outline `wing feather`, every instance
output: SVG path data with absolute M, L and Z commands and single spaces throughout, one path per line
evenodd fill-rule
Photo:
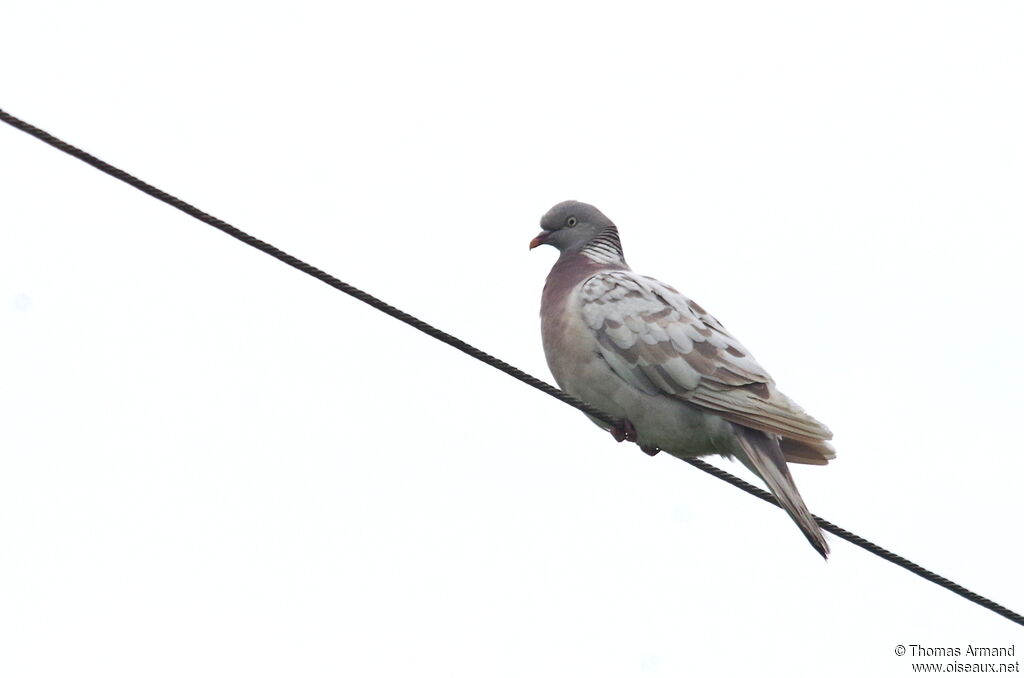
M 649 394 L 663 394 L 679 398 L 715 413 L 732 422 L 794 440 L 783 442 L 782 448 L 790 460 L 805 463 L 825 463 L 835 455 L 826 441 L 833 437 L 829 430 L 776 389 L 774 382 L 748 351 L 709 313 L 674 289 L 656 280 L 627 271 L 612 271 L 594 275 L 585 282 L 581 291 L 583 320 L 596 336 L 601 356 L 622 380 Z

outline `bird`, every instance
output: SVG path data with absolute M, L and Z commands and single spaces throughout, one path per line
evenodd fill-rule
M 556 204 L 540 219 L 541 232 L 530 243 L 530 250 L 547 244 L 561 251 L 543 286 L 540 316 L 543 350 L 550 370 L 560 389 L 620 421 L 613 425 L 590 416 L 599 427 L 609 431 L 616 440 L 635 442 L 650 456 L 662 451 L 682 459 L 713 455 L 737 459 L 760 478 L 820 555 L 827 560 L 830 547 L 795 485 L 787 462 L 824 465 L 835 458 L 831 431 L 778 390 L 774 381 L 749 352 L 714 316 L 671 286 L 633 271 L 625 260 L 617 226 L 593 205 L 571 200 Z

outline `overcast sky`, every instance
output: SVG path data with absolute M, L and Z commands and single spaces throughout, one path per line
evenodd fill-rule
M 1024 185 L 1024 6 L 1017 2 L 601 3 L 240 3 L 14 2 L 0 24 L 0 107 L 536 375 L 550 380 L 539 339 L 539 294 L 555 250 L 526 250 L 544 210 L 565 198 L 593 202 L 618 223 L 629 263 L 699 301 L 753 352 L 785 391 L 835 431 L 836 462 L 793 472 L 811 510 L 1017 611 L 1024 611 L 1021 418 Z M 911 657 L 895 657 L 895 646 L 1023 645 L 1021 627 L 837 539 L 825 564 L 781 512 L 664 454 L 653 459 L 598 430 L 579 413 L 2 124 L 0 128 L 0 676 L 450 676 L 911 675 Z M 749 479 L 737 463 L 712 461 Z

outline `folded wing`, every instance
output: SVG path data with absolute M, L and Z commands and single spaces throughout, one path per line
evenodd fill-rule
M 824 464 L 836 456 L 827 441 L 832 437 L 831 432 L 778 390 L 771 378 L 752 356 L 713 316 L 674 289 L 652 278 L 637 275 L 630 271 L 614 271 L 595 275 L 587 280 L 581 291 L 582 311 L 586 323 L 597 337 L 602 356 L 620 378 L 648 394 L 663 394 L 679 398 L 743 426 L 781 436 L 781 449 L 789 462 Z

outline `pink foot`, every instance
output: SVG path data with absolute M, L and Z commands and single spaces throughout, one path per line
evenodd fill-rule
M 621 442 L 625 440 L 631 442 L 638 442 L 638 434 L 633 424 L 628 420 L 623 420 L 611 427 L 610 432 L 617 442 Z M 658 447 L 647 445 L 639 445 L 642 451 L 650 456 L 654 456 L 660 451 Z
M 642 451 L 648 455 L 652 457 L 659 453 L 660 449 L 654 446 L 640 445 Z
M 627 420 L 622 420 L 611 427 L 610 432 L 614 439 L 618 442 L 625 440 L 632 442 L 636 442 L 638 438 L 636 430 L 632 423 Z

